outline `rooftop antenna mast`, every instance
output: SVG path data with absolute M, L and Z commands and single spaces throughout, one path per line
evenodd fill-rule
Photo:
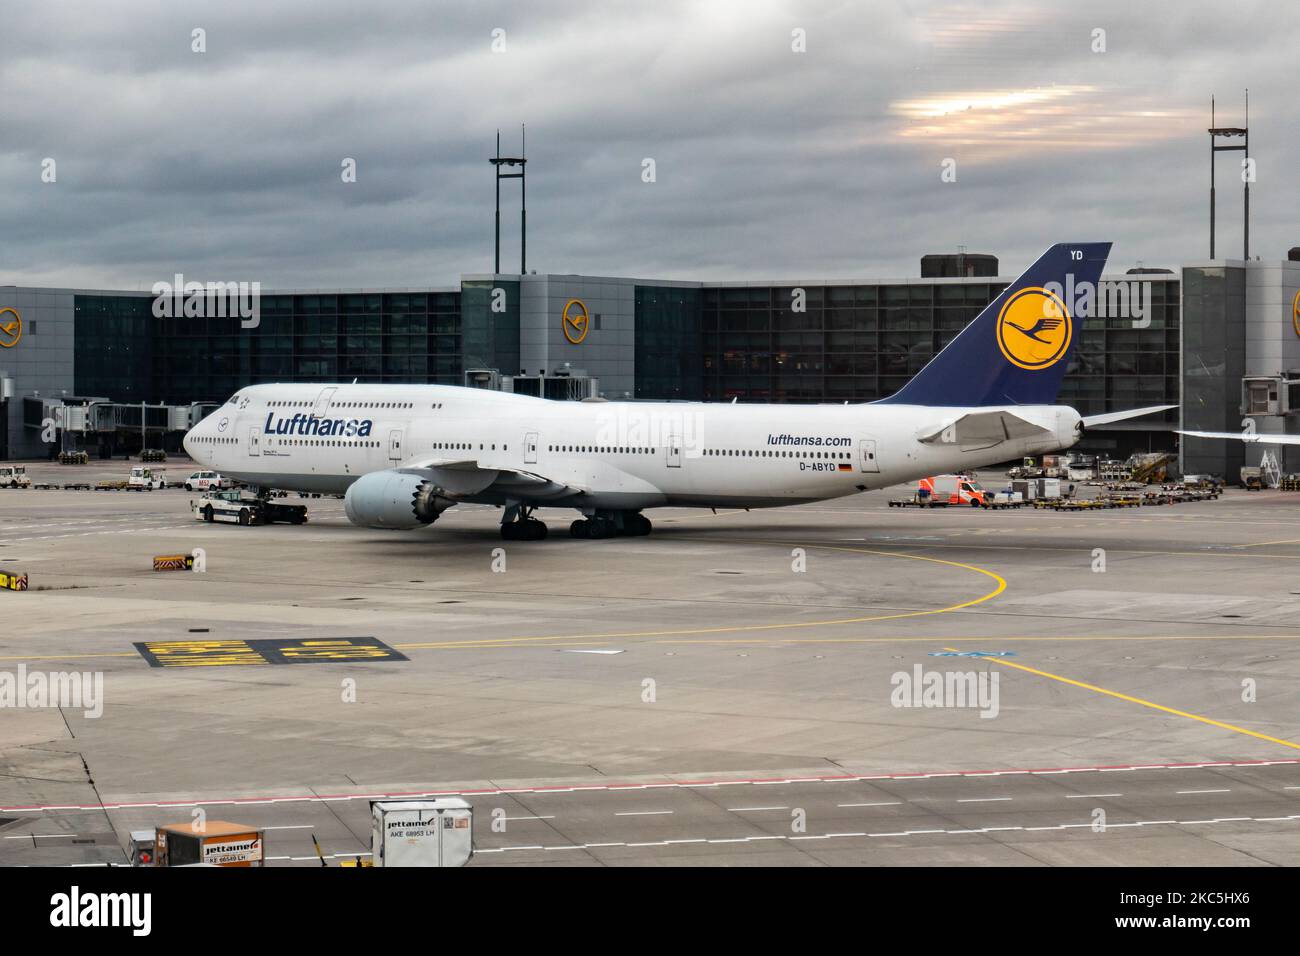
M 521 193 L 521 257 L 520 274 L 526 274 L 526 184 L 525 177 L 526 155 L 526 130 L 521 123 L 521 155 L 517 157 L 501 157 L 500 132 L 497 130 L 496 155 L 489 160 L 495 170 L 496 207 L 495 213 L 494 260 L 494 274 L 501 274 L 500 252 L 501 212 L 501 179 L 520 179 Z M 517 172 L 502 172 L 503 167 L 517 168 Z
M 1216 249 L 1216 208 L 1215 163 L 1216 153 L 1222 151 L 1239 151 L 1243 153 L 1242 169 L 1243 189 L 1243 259 L 1249 259 L 1249 193 L 1250 177 L 1248 173 L 1249 153 L 1248 125 L 1249 119 L 1249 91 L 1246 90 L 1245 112 L 1247 125 L 1242 127 L 1215 127 L 1215 101 L 1213 95 L 1211 102 L 1211 126 L 1208 131 L 1211 138 L 1210 203 L 1210 258 L 1214 260 Z M 1240 138 L 1241 143 L 1221 144 L 1219 140 L 1234 140 Z

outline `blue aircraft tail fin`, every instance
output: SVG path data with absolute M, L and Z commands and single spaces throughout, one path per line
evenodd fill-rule
M 1064 375 L 1082 331 L 1083 318 L 1091 313 L 1097 298 L 1099 280 L 1112 244 L 1106 242 L 1055 244 L 1009 286 L 899 391 L 881 403 L 966 407 L 1020 404 L 1054 404 Z

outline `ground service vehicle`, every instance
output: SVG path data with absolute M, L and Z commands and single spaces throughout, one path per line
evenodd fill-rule
M 24 466 L 2 466 L 0 470 L 0 488 L 30 488 L 31 480 L 26 474 Z
M 184 487 L 189 491 L 203 491 L 228 489 L 231 485 L 231 481 L 215 471 L 197 471 L 188 476 L 184 483 Z
M 257 525 L 275 523 L 304 524 L 307 520 L 306 506 L 281 504 L 254 497 L 246 497 L 238 490 L 213 491 L 197 501 L 192 501 L 191 506 L 196 519 L 211 523 L 216 522 L 236 523 L 242 525 Z
M 976 481 L 959 475 L 939 475 L 921 479 L 918 483 L 918 494 L 923 490 L 928 492 L 929 501 L 932 505 L 947 504 L 959 504 L 974 507 L 986 506 L 986 496 L 992 495 Z
M 133 490 L 161 490 L 166 488 L 166 471 L 159 469 L 154 469 L 148 466 L 133 466 L 128 482 L 128 489 Z

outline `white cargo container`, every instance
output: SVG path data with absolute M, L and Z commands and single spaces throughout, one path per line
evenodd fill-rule
M 372 864 L 377 867 L 450 867 L 465 866 L 473 852 L 471 804 L 461 798 L 450 797 L 427 800 L 394 802 L 376 801 L 371 803 L 372 819 Z

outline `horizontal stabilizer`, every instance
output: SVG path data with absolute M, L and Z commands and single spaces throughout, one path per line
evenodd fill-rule
M 1051 429 L 1031 421 L 1017 413 L 1005 410 L 961 414 L 939 424 L 922 429 L 916 437 L 920 442 L 986 447 L 1007 441 L 1050 433 Z
M 1199 438 L 1212 439 L 1237 440 L 1247 443 L 1256 443 L 1286 445 L 1300 445 L 1300 435 L 1270 434 L 1235 432 L 1210 432 L 1177 430 L 1178 434 Z
M 1175 405 L 1158 405 L 1145 407 L 1123 411 L 1083 417 L 1082 423 L 1085 428 L 1091 428 L 1165 411 L 1179 406 Z

